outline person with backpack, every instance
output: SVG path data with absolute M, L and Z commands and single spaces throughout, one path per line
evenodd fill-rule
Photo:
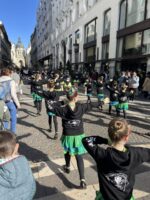
M 0 130 L 4 130 L 7 129 L 9 121 L 10 121 L 10 114 L 8 108 L 3 100 L 0 100 Z
M 10 130 L 14 133 L 16 134 L 17 115 L 17 109 L 20 109 L 21 107 L 19 101 L 17 97 L 16 90 L 16 85 L 14 80 L 12 80 L 11 75 L 11 71 L 12 73 L 11 67 L 7 66 L 1 70 L 0 85 L 0 99 L 4 101 L 8 108 L 9 109 L 11 121 L 10 126 Z M 8 128 L 7 126 L 6 128 Z

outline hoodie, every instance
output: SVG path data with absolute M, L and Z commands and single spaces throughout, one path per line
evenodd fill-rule
M 35 181 L 32 174 L 30 167 L 29 167 L 27 159 L 23 156 L 18 156 L 4 163 L 0 164 L 0 199 L 5 200 L 32 200 L 36 190 Z
M 20 108 L 20 104 L 16 93 L 16 84 L 14 80 L 12 80 L 12 78 L 8 76 L 1 76 L 0 79 L 0 84 L 1 82 L 10 81 L 10 93 L 8 101 L 12 101 L 16 104 L 17 108 Z
M 50 113 L 51 112 L 62 118 L 63 134 L 63 135 L 72 136 L 80 135 L 84 133 L 83 122 L 82 118 L 84 114 L 85 113 L 91 109 L 91 104 L 88 102 L 84 104 L 76 103 L 75 109 L 73 111 L 69 105 L 62 107 L 55 106 L 57 107 L 54 106 L 58 104 L 55 104 L 51 106 L 54 108 L 50 108 L 49 106 Z
M 138 166 L 144 162 L 149 162 L 150 160 L 150 149 L 143 148 L 137 147 L 133 147 L 127 146 L 126 149 L 128 149 L 124 152 L 117 150 L 111 147 L 106 148 L 108 149 L 101 148 L 98 144 L 108 144 L 108 140 L 104 138 L 97 136 L 90 136 L 92 137 L 87 137 L 82 140 L 84 146 L 88 152 L 94 159 L 96 161 L 99 181 L 100 189 L 100 191 L 104 199 L 105 200 L 128 200 L 132 197 L 134 182 L 135 184 L 135 170 Z

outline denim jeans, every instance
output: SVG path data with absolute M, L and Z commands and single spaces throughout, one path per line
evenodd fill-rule
M 17 109 L 15 105 L 11 100 L 10 102 L 6 103 L 7 106 L 9 110 L 11 119 L 10 130 L 14 133 L 16 133 L 16 129 L 17 119 Z
M 3 125 L 4 129 L 8 129 L 9 123 L 5 121 L 4 120 Z

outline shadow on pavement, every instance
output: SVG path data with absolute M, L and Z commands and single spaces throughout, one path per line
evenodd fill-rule
M 74 199 L 67 196 L 62 193 L 55 187 L 48 187 L 43 185 L 38 182 L 36 182 L 36 191 L 37 191 L 34 198 L 35 199 L 39 200 L 37 199 L 41 198 L 41 200 L 45 197 L 48 196 L 53 195 L 51 194 L 56 194 L 58 195 L 54 197 L 53 200 L 74 200 Z M 52 199 L 51 196 L 50 199 Z
M 19 117 L 18 120 L 18 124 L 26 127 L 32 127 L 36 129 L 42 133 L 49 139 L 51 139 L 49 135 L 47 133 L 46 134 L 44 130 L 46 129 L 43 129 L 39 127 L 38 127 L 34 124 L 31 122 L 31 123 L 23 120 L 29 117 L 29 114 L 25 115 L 27 116 Z M 33 115 L 35 118 L 35 115 L 34 115 L 32 113 L 34 113 L 27 110 L 27 112 L 31 113 L 32 114 L 32 117 Z
M 34 108 L 33 107 L 33 106 L 30 101 L 30 103 L 25 102 L 21 102 L 21 105 L 25 105 L 26 106 Z
M 29 115 L 28 116 L 30 115 L 35 117 L 36 115 L 36 113 L 26 109 L 22 108 L 19 110 L 25 113 Z M 19 119 L 20 119 L 20 118 L 19 117 Z
M 34 163 L 45 161 L 47 165 L 61 181 L 68 189 L 79 189 L 79 186 L 74 184 L 75 183 L 70 182 L 63 173 L 60 173 L 60 168 L 62 171 L 62 166 L 58 165 L 48 158 L 47 154 L 46 154 L 39 150 L 31 147 L 24 143 L 20 141 L 19 143 L 20 145 L 19 153 L 22 155 L 26 156 L 26 157 L 29 161 L 36 162 Z M 43 191 L 47 196 L 56 193 L 57 189 L 49 187 L 51 188 L 48 189 L 47 187 L 41 186 L 43 187 L 42 189 L 46 191 Z M 45 165 L 40 165 L 40 167 L 35 167 L 33 168 L 33 172 L 36 172 L 43 169 Z M 37 198 L 41 197 L 38 195 L 39 189 L 37 189 L 36 198 L 39 197 Z M 39 182 L 41 182 L 42 178 L 41 179 L 40 177 Z M 25 138 L 27 136 L 26 134 Z M 37 186 L 40 187 L 40 185 Z M 41 192 L 41 189 L 40 190 Z

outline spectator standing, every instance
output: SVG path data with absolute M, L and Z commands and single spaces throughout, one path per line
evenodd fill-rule
M 21 82 L 20 77 L 18 73 L 17 74 L 16 69 L 13 68 L 12 71 L 11 77 L 13 81 L 14 79 L 16 86 L 16 91 L 18 99 L 20 99 L 20 96 L 21 92 L 20 94 L 21 88 L 20 84 Z
M 136 72 L 133 72 L 131 75 L 131 76 L 128 81 L 129 89 L 129 91 L 131 95 L 129 96 L 132 98 L 129 98 L 133 100 L 138 93 L 139 81 L 139 77 L 138 77 Z
M 146 99 L 150 94 L 150 72 L 148 72 L 143 84 L 143 88 L 144 96 Z
M 8 91 L 8 93 L 4 100 L 9 110 L 11 119 L 10 128 L 11 131 L 16 134 L 17 115 L 17 109 L 21 109 L 19 108 L 21 107 L 17 96 L 16 89 L 16 85 L 14 80 L 12 80 L 11 75 L 12 72 L 10 67 L 6 67 L 4 68 L 3 68 L 1 72 L 0 83 L 3 84 L 5 83 Z
M 30 168 L 27 159 L 23 156 L 18 154 L 19 143 L 17 145 L 15 135 L 10 132 L 6 131 L 0 131 L 0 195 L 1 199 L 6 200 L 11 200 L 9 199 L 16 200 L 32 200 L 34 196 L 36 189 L 36 185 Z

